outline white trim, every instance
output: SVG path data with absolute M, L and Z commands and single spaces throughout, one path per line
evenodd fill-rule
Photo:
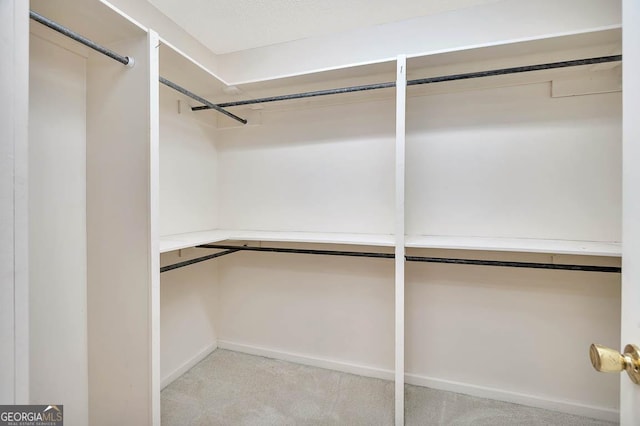
M 226 340 L 218 340 L 218 348 L 243 353 L 291 362 L 304 365 L 322 368 L 352 374 L 391 381 L 394 380 L 394 375 L 393 370 L 374 367 L 317 357 L 309 355 L 289 352 L 268 348 L 234 342 Z
M 203 349 L 199 352 L 193 357 L 189 359 L 182 364 L 176 369 L 172 372 L 166 376 L 162 378 L 161 383 L 161 389 L 163 389 L 180 377 L 208 356 L 213 352 L 219 347 L 216 342 L 214 342 Z
M 159 75 L 159 45 L 158 34 L 152 30 L 147 31 L 149 63 L 149 182 L 149 221 L 148 225 L 150 252 L 149 263 L 151 282 L 149 291 L 150 333 L 150 341 L 151 415 L 152 425 L 161 426 L 161 371 L 160 364 L 161 358 L 160 335 L 160 257 L 159 246 L 160 242 L 159 233 L 159 86 L 157 82 Z
M 29 323 L 28 188 L 28 156 L 29 28 L 28 2 L 10 0 L 0 5 L 0 52 L 2 56 L 0 90 L 3 94 L 3 103 L 0 107 L 0 216 L 1 228 L 0 239 L 0 337 L 3 346 L 0 352 L 0 399 L 6 404 L 27 404 L 29 400 Z
M 638 187 L 640 172 L 637 165 L 640 160 L 640 124 L 638 120 L 638 110 L 640 110 L 640 52 L 639 48 L 640 30 L 637 23 L 640 18 L 640 2 L 633 0 L 622 0 L 623 18 L 623 58 L 622 70 L 624 85 L 622 107 L 623 114 L 622 121 L 622 150 L 623 154 L 622 167 L 622 239 L 623 243 L 621 291 L 620 348 L 628 344 L 640 344 L 640 267 L 640 223 L 637 218 L 640 211 L 640 193 Z M 640 389 L 623 373 L 620 378 L 620 425 L 625 426 L 634 426 L 640 424 L 640 408 L 638 404 L 640 397 Z
M 520 393 L 482 386 L 428 377 L 415 374 L 408 373 L 404 375 L 407 384 L 425 387 L 483 398 L 512 403 L 555 411 L 612 422 L 617 422 L 619 419 L 619 411 L 614 409 L 582 404 L 578 402 Z
M 404 426 L 404 407 L 405 397 L 404 393 L 405 321 L 405 180 L 405 139 L 406 133 L 405 129 L 406 111 L 406 56 L 400 54 L 397 59 L 396 94 L 396 129 L 395 152 L 395 369 L 395 426 Z

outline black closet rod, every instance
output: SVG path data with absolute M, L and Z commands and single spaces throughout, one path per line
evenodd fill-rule
M 484 71 L 433 77 L 411 80 L 407 80 L 407 86 L 477 78 L 551 69 L 570 67 L 621 61 L 622 55 L 607 56 L 557 62 Z M 216 104 L 220 107 L 229 107 L 270 102 L 313 97 L 388 88 L 395 87 L 396 82 L 389 82 L 385 83 L 381 83 L 324 90 L 277 96 L 240 101 L 222 103 Z M 192 107 L 193 111 L 212 109 L 207 106 Z
M 417 262 L 436 263 L 487 266 L 542 269 L 563 270 L 593 272 L 620 273 L 622 269 L 619 267 L 586 265 L 556 264 L 527 262 L 505 261 L 483 260 L 475 259 L 442 258 L 432 257 L 404 256 L 407 261 Z
M 596 64 L 612 62 L 617 62 L 622 60 L 622 55 L 607 56 L 565 61 L 535 65 L 531 65 L 507 68 L 483 71 L 459 74 L 448 75 L 411 80 L 407 80 L 407 86 L 462 80 L 519 73 L 570 67 Z
M 236 246 L 230 245 L 207 244 L 198 246 L 198 248 L 225 249 L 225 250 L 234 249 L 238 251 L 250 251 L 273 252 L 281 253 L 302 254 L 324 255 L 339 256 L 360 257 L 383 258 L 393 259 L 395 257 L 393 253 L 381 253 L 367 252 L 345 251 L 325 250 L 307 249 L 292 249 L 284 248 L 262 247 Z
M 160 76 L 159 81 L 163 84 L 191 98 L 197 101 L 206 105 L 205 109 L 214 109 L 219 112 L 243 124 L 247 124 L 247 120 L 240 117 L 224 109 L 218 105 L 214 104 L 203 98 L 172 82 Z
M 160 268 L 160 273 L 166 272 L 175 269 L 181 268 L 212 259 L 224 256 L 238 251 L 238 249 L 230 249 L 225 251 L 219 252 L 214 254 L 201 257 L 165 266 Z
M 292 94 L 269 97 L 249 100 L 221 103 L 217 106 L 224 107 L 228 107 L 279 101 L 296 99 L 313 97 L 346 93 L 364 91 L 388 88 L 393 88 L 397 84 L 394 82 L 389 82 L 385 83 L 380 83 L 340 88 L 315 91 Z M 205 110 L 210 108 L 206 106 L 192 107 L 193 111 Z
M 620 273 L 621 267 L 584 265 L 560 264 L 489 260 L 411 256 L 405 256 L 406 261 L 415 262 L 456 264 L 468 265 L 542 269 L 595 272 Z M 242 251 L 271 252 L 281 253 L 323 255 L 377 258 L 393 259 L 396 256 L 392 253 L 383 253 L 348 251 L 321 250 L 307 249 L 296 249 L 265 247 L 255 247 L 213 244 L 204 244 L 196 247 L 200 248 Z M 216 255 L 230 254 L 225 251 Z
M 30 18 L 62 34 L 111 58 L 125 65 L 130 67 L 134 65 L 134 58 L 123 56 L 90 40 L 83 36 L 33 11 L 30 11 Z M 248 121 L 229 112 L 197 95 L 170 81 L 160 77 L 159 81 L 177 91 L 203 104 L 207 105 L 207 109 L 214 109 L 244 124 Z
M 46 26 L 51 29 L 60 33 L 88 47 L 121 63 L 130 67 L 134 65 L 134 58 L 123 56 L 113 51 L 94 42 L 75 32 L 31 10 L 30 11 L 30 18 Z

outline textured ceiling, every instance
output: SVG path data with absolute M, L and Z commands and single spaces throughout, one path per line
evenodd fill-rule
M 270 45 L 305 38 L 340 32 L 408 19 L 415 17 L 433 14 L 495 2 L 500 0 L 147 0 L 153 5 L 215 53 L 220 54 Z

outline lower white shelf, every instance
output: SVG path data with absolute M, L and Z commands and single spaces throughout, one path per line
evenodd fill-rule
M 394 236 L 389 234 L 363 234 L 329 233 L 296 232 L 282 231 L 225 230 L 209 230 L 204 231 L 164 236 L 160 237 L 160 253 L 192 247 L 199 245 L 219 242 L 227 240 L 246 241 L 287 242 L 310 243 L 337 244 L 392 247 L 395 243 Z
M 336 244 L 345 244 L 375 246 L 394 246 L 395 242 L 393 235 L 379 234 L 358 234 L 336 233 L 326 233 L 265 231 L 229 231 L 231 240 L 246 241 L 290 242 L 313 243 Z
M 409 248 L 429 248 L 488 251 L 500 251 L 579 255 L 621 257 L 621 244 L 617 242 L 582 241 L 515 238 L 496 238 L 474 237 L 444 236 L 413 236 L 405 236 L 405 246 Z
M 561 240 L 471 237 L 449 236 L 423 236 L 407 235 L 405 239 L 405 247 L 410 248 L 423 248 L 444 249 L 543 253 L 617 257 L 621 257 L 621 244 L 616 242 L 579 241 Z M 234 230 L 215 229 L 203 231 L 165 236 L 160 239 L 160 253 L 193 247 L 203 244 L 208 244 L 231 240 L 240 241 L 288 242 L 307 243 L 338 244 L 392 247 L 395 243 L 393 235 L 387 234 L 316 233 L 310 232 Z
M 193 247 L 203 244 L 221 242 L 229 239 L 228 231 L 220 230 L 210 230 L 187 233 L 164 236 L 160 236 L 160 253 L 162 253 Z

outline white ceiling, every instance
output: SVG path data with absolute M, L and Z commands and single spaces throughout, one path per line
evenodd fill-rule
M 154 6 L 215 53 L 220 54 L 259 47 L 306 38 L 373 26 L 397 21 L 500 1 L 501 0 L 147 0 Z

